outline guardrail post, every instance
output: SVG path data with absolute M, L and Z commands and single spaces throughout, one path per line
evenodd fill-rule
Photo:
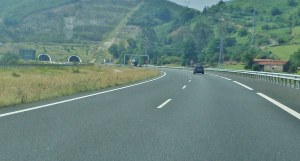
M 267 83 L 267 75 L 265 75 L 265 80 Z

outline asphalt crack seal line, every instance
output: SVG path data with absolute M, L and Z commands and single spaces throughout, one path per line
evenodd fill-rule
M 164 77 L 167 75 L 164 71 L 163 73 L 165 73 L 161 76 L 157 78 L 146 81 L 139 83 L 131 85 L 118 88 L 110 90 L 97 93 L 80 97 L 72 98 L 73 99 L 68 99 L 66 100 L 53 103 L 39 106 L 34 107 L 25 109 L 12 112 L 1 114 L 0 113 L 0 118 L 8 116 L 22 113 L 31 111 L 40 109 L 57 105 L 74 101 L 86 98 L 93 97 L 99 95 L 108 93 L 124 89 L 140 85 L 155 81 Z
M 261 93 L 257 93 L 257 94 L 267 100 L 280 108 L 285 111 L 292 115 L 300 120 L 300 114 L 297 112 L 288 107 L 273 99 Z

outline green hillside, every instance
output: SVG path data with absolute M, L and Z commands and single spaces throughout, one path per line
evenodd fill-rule
M 279 58 L 284 60 L 288 60 L 290 55 L 291 55 L 300 48 L 295 45 L 291 45 L 296 43 L 300 43 L 300 20 L 299 22 L 300 14 L 300 0 L 267 0 L 261 1 L 255 0 L 251 1 L 245 0 L 233 0 L 228 3 L 228 11 L 234 11 L 230 13 L 231 21 L 244 27 L 251 33 L 252 29 L 252 24 L 254 9 L 255 8 L 255 18 L 256 40 L 257 46 L 273 45 L 269 43 L 272 41 L 277 43 L 281 46 L 266 48 L 268 52 L 269 51 L 273 52 Z M 292 49 L 289 48 L 292 46 Z
M 19 21 L 28 15 L 35 12 L 40 11 L 47 9 L 48 9 L 62 5 L 64 5 L 68 3 L 74 2 L 77 0 L 50 0 L 52 1 L 46 0 L 38 0 L 40 1 L 34 0 L 25 0 L 27 1 L 21 0 L 12 0 L 6 1 L 8 0 L 1 0 L 0 3 L 0 17 L 8 18 Z
M 240 65 L 242 64 L 248 69 L 253 69 L 253 58 L 263 58 L 289 60 L 292 55 L 299 49 L 300 37 L 300 0 L 267 0 L 263 1 L 255 0 L 233 0 L 226 2 L 221 1 L 217 4 L 206 8 L 202 12 L 181 6 L 165 0 L 77 0 L 53 1 L 45 0 L 37 2 L 33 0 L 25 1 L 12 0 L 1 4 L 0 19 L 0 43 L 4 43 L 4 47 L 0 47 L 0 52 L 17 52 L 18 46 L 30 48 L 37 48 L 39 52 L 48 52 L 56 55 L 57 59 L 62 60 L 69 54 L 75 53 L 82 56 L 86 62 L 101 62 L 106 58 L 112 58 L 115 63 L 123 63 L 124 55 L 150 55 L 150 63 L 160 65 L 168 64 L 179 65 L 192 65 L 196 63 L 200 63 L 210 66 L 216 66 L 223 61 Z M 219 57 L 221 41 L 224 47 L 223 57 Z M 63 48 L 56 45 L 62 43 Z M 144 62 L 143 58 L 139 57 L 140 61 Z M 63 51 L 54 49 L 63 49 Z
M 13 0 L 4 2 L 0 5 L 3 10 L 1 10 L 0 16 L 2 20 L 2 25 L 0 22 L 0 42 L 61 42 L 69 42 L 69 43 L 89 41 L 100 41 L 115 28 L 125 15 L 133 8 L 141 2 L 138 0 L 123 1 L 117 0 L 84 0 L 76 0 L 52 1 L 46 0 L 38 1 L 34 0 L 26 1 Z

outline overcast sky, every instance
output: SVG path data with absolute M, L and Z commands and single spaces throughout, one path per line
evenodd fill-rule
M 185 1 L 190 2 L 189 4 L 189 8 L 194 8 L 199 10 L 202 11 L 205 6 L 210 6 L 214 4 L 216 4 L 221 0 L 168 0 L 174 2 L 180 5 L 186 6 L 186 5 Z

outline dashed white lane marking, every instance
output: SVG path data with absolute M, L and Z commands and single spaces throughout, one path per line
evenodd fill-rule
M 224 77 L 220 76 L 221 78 L 231 81 L 231 79 Z
M 66 100 L 53 103 L 40 106 L 30 108 L 22 110 L 12 112 L 1 114 L 0 113 L 0 118 L 4 117 L 21 113 L 27 112 L 44 108 L 49 107 L 56 105 L 57 105 L 74 101 L 78 100 L 95 96 L 99 95 L 116 91 L 132 87 L 140 85 L 147 83 L 152 82 L 156 80 L 160 79 L 166 76 L 167 75 L 164 71 L 163 73 L 165 73 L 161 76 L 157 78 L 143 82 L 131 85 L 118 88 L 110 90 L 97 93 L 80 97 L 78 97 Z
M 164 102 L 164 103 L 157 107 L 157 109 L 160 109 L 167 105 L 171 100 L 172 102 L 172 99 L 168 99 L 168 100 Z
M 192 80 L 189 80 L 189 84 L 191 81 Z
M 300 114 L 297 112 L 284 105 L 277 101 L 261 93 L 256 93 L 259 95 L 275 105 L 287 112 L 300 120 Z
M 186 85 L 181 88 L 184 89 L 187 87 L 187 86 Z
M 218 77 L 231 81 L 231 79 L 221 76 L 212 74 L 208 74 L 210 75 Z
M 236 81 L 232 81 L 235 83 L 247 89 L 253 91 L 251 90 L 255 90 L 243 84 Z

